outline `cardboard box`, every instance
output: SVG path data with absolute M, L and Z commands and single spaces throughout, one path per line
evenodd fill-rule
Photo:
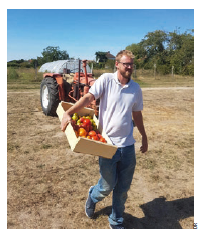
M 68 125 L 65 131 L 68 141 L 72 151 L 82 153 L 94 155 L 101 156 L 105 158 L 112 159 L 113 155 L 116 153 L 117 147 L 118 146 L 113 145 L 111 141 L 104 131 L 103 133 L 102 127 L 100 125 L 98 120 L 94 114 L 94 109 L 84 108 L 77 113 L 81 116 L 89 115 L 92 116 L 96 124 L 98 129 L 103 137 L 106 139 L 107 143 L 104 143 L 97 141 L 81 137 L 77 138 L 73 128 L 71 124 Z M 61 123 L 61 121 L 63 117 L 63 113 L 70 108 L 74 104 L 61 101 L 56 111 Z

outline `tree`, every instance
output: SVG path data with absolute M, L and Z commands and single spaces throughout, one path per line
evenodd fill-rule
M 186 32 L 182 34 L 177 34 L 177 32 L 172 32 L 174 33 L 169 33 L 169 41 L 168 45 L 167 50 L 169 54 L 169 60 L 171 65 L 175 67 L 175 71 L 176 73 L 192 75 L 194 74 L 194 36 Z
M 134 60 L 134 64 L 135 64 L 137 69 L 142 67 L 144 63 L 144 60 L 146 56 L 146 51 L 142 44 L 143 43 L 134 44 L 136 43 L 132 44 L 126 47 L 126 50 L 130 50 L 133 54 L 135 56 Z
M 141 43 L 144 48 L 146 51 L 147 60 L 151 59 L 150 58 L 154 59 L 155 63 L 156 63 L 158 59 L 162 59 L 160 57 L 162 56 L 165 49 L 165 45 L 167 41 L 167 35 L 164 31 L 158 30 L 157 30 L 153 32 L 150 32 L 146 35 L 145 36 Z
M 106 54 L 108 53 L 99 51 L 95 53 L 96 57 L 96 62 L 103 62 L 103 63 L 107 61 L 107 59 Z
M 50 62 L 58 60 L 65 60 L 69 59 L 69 53 L 68 55 L 67 51 L 61 51 L 59 47 L 58 46 L 56 47 L 49 46 L 45 48 L 41 54 L 43 55 L 43 62 Z
M 142 39 L 140 43 L 128 45 L 125 49 L 132 51 L 135 56 L 134 62 L 138 68 L 151 69 L 156 65 L 157 71 L 163 74 L 167 74 L 171 72 L 173 65 L 174 67 L 174 73 L 179 74 L 194 75 L 194 35 L 193 37 L 194 30 L 189 30 L 188 29 L 189 33 L 185 32 L 186 33 L 181 34 L 177 31 L 171 32 L 167 32 L 160 30 L 156 30 L 145 35 L 144 39 Z

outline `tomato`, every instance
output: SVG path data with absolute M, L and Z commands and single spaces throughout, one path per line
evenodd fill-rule
M 73 127 L 75 131 L 76 129 L 76 132 L 79 128 L 79 126 L 78 125 L 74 125 Z
M 89 135 L 92 136 L 96 136 L 96 132 L 92 130 L 92 131 L 89 132 Z
M 84 119 L 83 123 L 87 125 L 91 125 L 91 123 L 90 119 L 86 119 L 88 118 Z
M 100 142 L 107 143 L 105 139 L 106 138 L 101 137 L 100 140 Z
M 88 132 L 91 131 L 90 126 L 88 124 L 86 127 L 86 131 Z
M 80 123 L 80 127 L 86 129 L 86 124 L 82 123 L 81 125 Z
M 81 117 L 80 120 L 80 121 L 82 124 L 85 118 Z
M 88 127 L 89 127 L 89 131 L 88 132 L 93 130 L 93 128 L 90 124 Z
M 91 136 L 88 135 L 86 138 L 91 139 Z
M 87 131 L 83 128 L 79 128 L 78 131 L 78 135 L 84 137 L 86 137 L 87 133 Z
M 76 121 L 75 120 L 71 120 L 71 124 L 73 127 L 76 123 Z
M 96 133 L 99 134 L 100 134 L 99 130 L 97 128 Z
M 99 141 L 99 140 L 98 136 L 92 136 L 91 139 L 94 140 Z

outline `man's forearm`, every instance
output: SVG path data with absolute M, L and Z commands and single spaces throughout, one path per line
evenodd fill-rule
M 86 94 L 86 95 L 78 100 L 71 108 L 66 111 L 67 114 L 70 115 L 71 115 L 77 112 L 84 107 L 85 107 L 90 104 L 93 100 L 94 99 L 92 94 Z
M 146 137 L 146 134 L 143 122 L 143 119 L 141 111 L 139 112 L 133 112 L 133 117 L 135 124 L 137 127 L 140 133 L 143 137 Z

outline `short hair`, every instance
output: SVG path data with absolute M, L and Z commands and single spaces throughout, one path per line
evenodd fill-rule
M 122 50 L 118 53 L 117 53 L 116 57 L 116 61 L 119 62 L 120 62 L 121 57 L 124 55 L 125 55 L 133 59 L 135 58 L 135 57 L 131 51 L 127 50 Z

